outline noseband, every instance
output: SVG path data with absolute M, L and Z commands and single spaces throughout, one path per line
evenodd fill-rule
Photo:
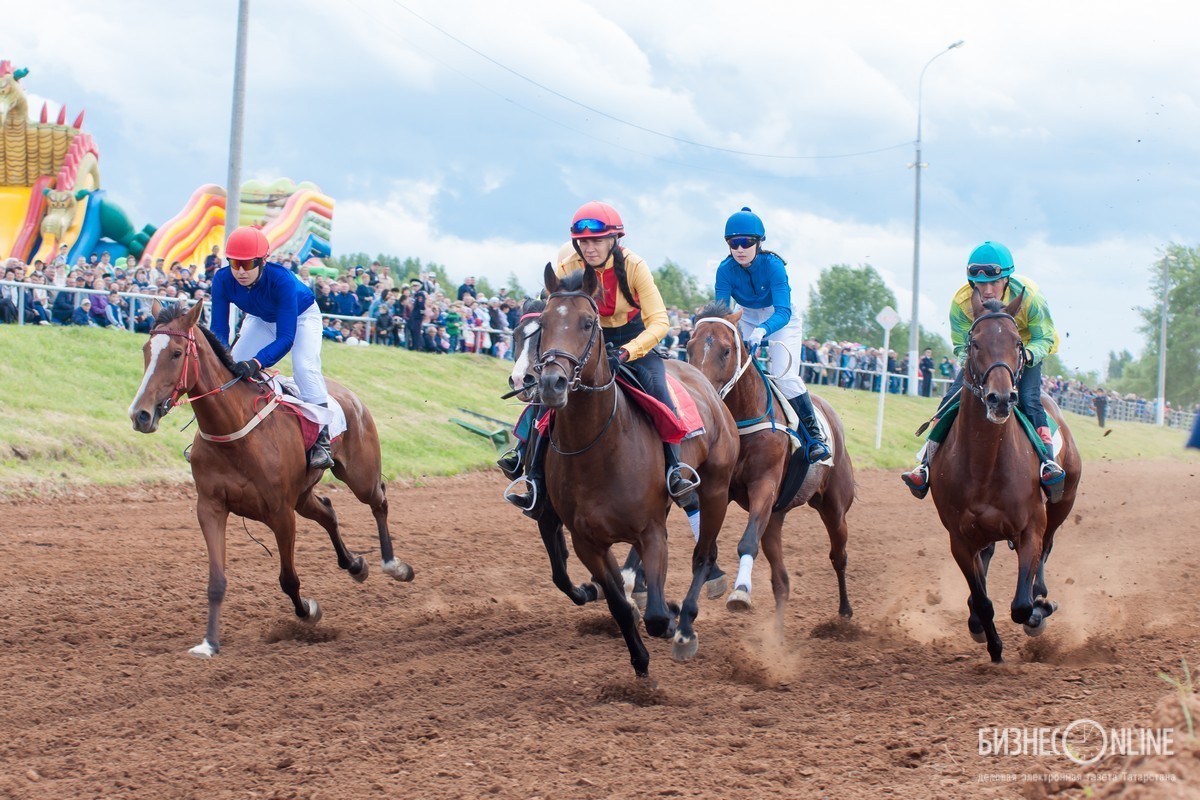
M 981 375 L 977 377 L 972 358 L 968 355 L 964 385 L 973 394 L 981 400 L 985 399 L 983 387 L 992 371 L 998 367 L 1002 367 L 1009 372 L 1013 387 L 1017 387 L 1026 362 L 1026 349 L 1019 337 L 1017 345 L 1018 365 L 1015 371 L 1006 361 L 997 361 L 990 365 Z M 975 329 L 980 322 L 990 319 L 1006 319 L 1012 322 L 1016 326 L 1015 318 L 1004 312 L 998 311 L 984 314 L 975 319 L 968 332 L 968 354 Z
M 733 332 L 735 340 L 735 350 L 737 354 L 737 366 L 733 375 L 718 392 L 719 398 L 724 399 L 745 372 L 754 361 L 746 349 L 737 326 L 720 317 L 706 317 L 696 321 L 694 328 L 698 328 L 701 324 L 710 322 L 722 324 Z M 743 365 L 742 360 L 742 353 L 747 351 L 747 360 Z
M 572 365 L 572 369 L 566 370 L 570 376 L 568 392 L 580 391 L 591 392 L 601 391 L 610 388 L 616 380 L 615 370 L 606 384 L 599 386 L 593 386 L 582 383 L 581 373 L 590 358 L 595 344 L 599 341 L 600 331 L 599 319 L 598 318 L 589 339 L 582 353 L 578 356 L 566 351 L 555 348 L 542 353 L 532 369 L 540 376 L 546 367 L 562 358 Z M 593 296 L 581 291 L 552 292 L 547 299 L 564 298 L 582 298 L 588 301 L 595 313 L 599 316 L 598 306 Z M 547 309 L 541 313 L 546 314 Z
M 194 328 L 189 328 L 186 332 L 163 328 L 157 328 L 150 331 L 151 336 L 159 334 L 186 339 L 183 360 L 179 378 L 176 383 L 171 396 L 161 404 L 162 410 L 160 416 L 164 416 L 177 404 L 193 403 L 197 400 L 210 395 L 222 392 L 234 385 L 240 379 L 235 375 L 232 380 L 217 388 L 199 395 L 182 397 L 193 380 L 199 379 L 199 370 L 200 364 Z M 189 367 L 195 372 L 192 380 L 188 379 Z

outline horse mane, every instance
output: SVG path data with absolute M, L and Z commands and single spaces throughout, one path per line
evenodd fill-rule
M 695 317 L 695 322 L 705 318 L 724 318 L 730 314 L 731 310 L 725 302 L 721 301 L 715 301 L 707 304 L 698 311 Z
M 530 298 L 525 300 L 521 308 L 521 316 L 525 316 L 531 314 L 539 314 L 543 312 L 546 304 L 545 300 L 538 298 Z
M 217 338 L 215 334 L 202 324 L 194 326 L 203 333 L 214 353 L 223 365 L 233 373 L 235 362 L 226 346 Z M 181 303 L 171 303 L 163 306 L 155 321 L 155 327 L 160 327 L 180 318 L 190 310 Z
M 585 270 L 577 270 L 560 279 L 559 284 L 558 291 L 577 292 L 581 292 L 585 275 Z
M 985 310 L 991 313 L 1003 312 L 1006 306 L 997 299 L 991 299 L 982 302 L 982 305 Z

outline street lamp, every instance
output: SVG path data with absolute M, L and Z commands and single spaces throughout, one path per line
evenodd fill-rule
M 1170 282 L 1169 266 L 1171 262 L 1176 261 L 1178 257 L 1173 254 L 1168 254 L 1163 259 L 1163 282 L 1161 304 L 1160 342 L 1158 364 L 1158 399 L 1156 413 L 1156 425 L 1163 426 L 1165 419 L 1165 390 L 1166 368 L 1168 295 Z
M 910 329 L 908 363 L 908 394 L 915 396 L 918 392 L 918 352 L 920 343 L 919 308 L 919 261 L 920 239 L 920 202 L 921 170 L 925 165 L 921 161 L 922 84 L 925 72 L 934 60 L 963 44 L 963 40 L 958 40 L 931 58 L 922 69 L 918 84 L 918 111 L 917 134 L 915 145 L 916 157 L 913 166 L 915 173 L 914 236 L 912 295 L 912 311 Z

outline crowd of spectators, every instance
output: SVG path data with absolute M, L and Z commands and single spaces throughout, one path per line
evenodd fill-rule
M 1104 428 L 1108 420 L 1154 423 L 1157 419 L 1157 400 L 1134 393 L 1121 393 L 1101 387 L 1091 387 L 1079 380 L 1054 376 L 1043 379 L 1043 388 L 1063 410 L 1096 418 L 1099 425 Z M 1175 407 L 1167 400 L 1164 409 L 1164 418 L 1171 427 L 1190 428 L 1200 412 L 1200 402 L 1181 408 Z

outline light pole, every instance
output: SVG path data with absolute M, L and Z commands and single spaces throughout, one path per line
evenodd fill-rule
M 922 86 L 925 72 L 934 60 L 963 44 L 963 40 L 958 40 L 931 58 L 922 69 L 918 84 L 918 111 L 917 134 L 915 145 L 916 158 L 913 166 L 915 173 L 914 235 L 912 297 L 912 310 L 910 327 L 908 363 L 908 395 L 918 395 L 918 384 L 917 377 L 920 328 L 919 323 L 919 262 L 920 240 L 920 203 L 921 169 L 925 166 L 921 161 Z
M 242 162 L 245 95 L 245 84 L 249 7 L 250 0 L 239 0 L 238 9 L 238 22 L 235 45 L 234 81 L 232 95 L 231 125 L 226 193 L 225 237 L 227 241 L 230 234 L 239 224 L 240 210 L 240 180 Z
M 1170 263 L 1178 259 L 1174 254 L 1169 254 L 1163 257 L 1163 282 L 1161 304 L 1160 342 L 1158 364 L 1158 398 L 1156 414 L 1156 424 L 1160 426 L 1164 425 L 1165 419 L 1165 389 L 1166 367 L 1167 329 L 1168 299 L 1170 278 L 1169 268 Z

